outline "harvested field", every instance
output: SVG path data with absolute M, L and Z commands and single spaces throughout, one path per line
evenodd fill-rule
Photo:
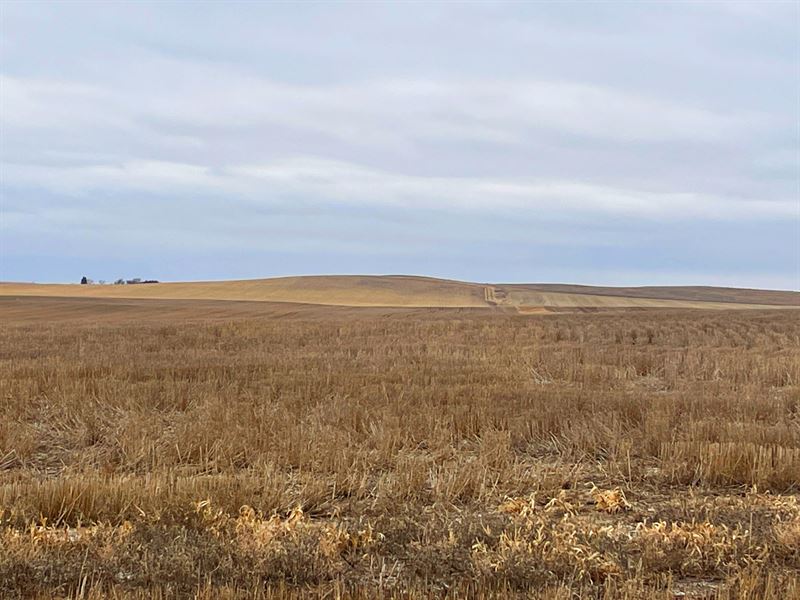
M 503 287 L 521 291 L 555 292 L 573 294 L 629 298 L 669 300 L 697 302 L 731 303 L 761 305 L 770 305 L 800 307 L 800 293 L 789 291 L 749 289 L 705 286 L 654 286 L 632 287 L 610 287 L 556 284 L 511 284 Z
M 800 316 L 796 310 L 660 310 L 526 315 L 496 309 L 359 308 L 252 302 L 7 297 L 0 307 L 0 597 L 89 598 L 511 597 L 533 598 L 800 598 Z
M 763 309 L 800 307 L 800 293 L 785 291 L 671 287 L 653 288 L 609 288 L 536 284 L 493 285 L 409 276 L 308 276 L 235 281 L 143 284 L 114 286 L 101 285 L 0 283 L 0 297 L 51 297 L 206 300 L 227 300 L 294 303 L 338 306 L 387 307 L 487 308 L 500 306 L 524 312 L 537 308 L 646 308 Z
M 232 320 L 246 318 L 301 319 L 352 318 L 370 317 L 375 318 L 393 318 L 400 315 L 411 315 L 422 319 L 441 313 L 449 315 L 487 313 L 486 307 L 477 308 L 387 307 L 357 307 L 281 302 L 243 301 L 133 299 L 34 297 L 0 296 L 0 319 L 16 323 L 52 323 L 70 321 L 89 323 L 131 323 L 175 321 L 179 322 L 192 321 L 200 322 Z
M 429 278 L 397 276 L 376 277 L 360 276 L 309 276 L 236 281 L 143 284 L 118 286 L 39 284 L 0 284 L 0 295 L 114 298 L 230 300 L 250 301 L 288 302 L 327 305 L 362 306 L 475 307 L 486 307 L 483 285 Z

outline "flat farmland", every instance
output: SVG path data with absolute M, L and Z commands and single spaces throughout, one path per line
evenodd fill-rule
M 800 311 L 789 309 L 690 310 L 666 308 L 520 314 L 478 286 L 476 307 L 362 307 L 255 301 L 3 295 L 0 304 L 0 590 L 2 598 L 337 598 L 799 598 L 800 592 Z

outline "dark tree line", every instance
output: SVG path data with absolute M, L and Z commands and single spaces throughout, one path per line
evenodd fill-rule
M 116 285 L 125 285 L 146 284 L 159 283 L 159 280 L 150 279 L 144 280 L 140 278 L 127 279 L 119 278 L 113 283 Z M 83 276 L 80 281 L 80 284 L 85 285 L 93 283 L 93 280 L 85 276 Z M 100 283 L 106 283 L 101 280 Z

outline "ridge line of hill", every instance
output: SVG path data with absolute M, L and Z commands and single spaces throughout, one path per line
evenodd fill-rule
M 148 283 L 125 285 L 38 284 L 0 283 L 0 296 L 30 296 L 161 299 L 240 300 L 301 303 L 344 306 L 448 307 L 504 307 L 522 309 L 536 307 L 559 308 L 800 308 L 800 292 L 707 286 L 650 286 L 628 287 L 592 286 L 569 284 L 488 284 L 410 275 L 318 275 L 244 280 Z

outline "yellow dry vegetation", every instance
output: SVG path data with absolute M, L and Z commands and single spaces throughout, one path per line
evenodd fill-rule
M 0 598 L 199 598 L 366 598 L 713 599 L 781 600 L 800 597 L 800 321 L 789 311 L 644 311 L 525 315 L 500 310 L 326 307 L 250 302 L 7 298 L 0 308 Z
M 272 302 L 361 307 L 396 307 L 505 308 L 527 314 L 563 309 L 580 309 L 661 308 L 746 309 L 800 308 L 800 293 L 741 290 L 738 295 L 734 289 L 722 294 L 712 288 L 702 291 L 686 288 L 659 288 L 648 293 L 665 297 L 626 296 L 610 288 L 581 287 L 581 292 L 567 292 L 539 289 L 535 286 L 482 284 L 415 276 L 354 276 L 311 276 L 247 280 L 118 285 L 43 284 L 0 283 L 0 297 L 62 297 L 116 299 L 239 301 Z M 736 299 L 758 298 L 759 303 Z M 710 300 L 724 296 L 726 301 Z
M 799 307 L 733 302 L 724 302 L 631 297 L 582 293 L 572 293 L 517 289 L 509 289 L 504 303 L 516 307 L 521 307 L 524 313 L 527 307 L 562 308 L 594 308 L 599 309 L 620 308 L 665 309 L 669 308 L 680 309 L 688 308 L 699 309 L 756 309 L 797 308 Z
M 61 297 L 222 300 L 282 302 L 346 306 L 448 307 L 485 307 L 483 286 L 475 284 L 429 278 L 401 276 L 307 276 L 249 280 L 121 285 L 37 284 L 0 283 L 0 296 L 38 296 Z

